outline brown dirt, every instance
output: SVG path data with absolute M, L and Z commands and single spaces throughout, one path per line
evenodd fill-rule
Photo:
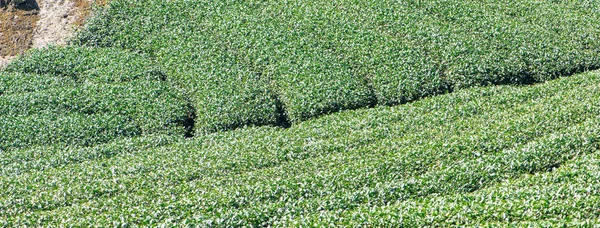
M 9 62 L 13 57 L 8 56 L 4 57 L 0 56 L 0 69 L 4 67 L 5 65 L 9 63 Z
M 22 53 L 32 45 L 33 36 L 36 25 L 39 19 L 39 10 L 36 3 L 30 0 L 22 6 L 17 7 L 9 6 L 3 6 L 0 10 L 0 57 L 5 56 L 14 56 Z
M 58 45 L 64 45 L 68 39 L 72 37 L 76 29 L 82 26 L 90 15 L 92 11 L 92 5 L 97 5 L 101 6 L 106 4 L 108 0 L 29 0 L 24 4 L 14 7 L 9 5 L 3 4 L 6 0 L 0 0 L 0 42 L 0 68 L 8 63 L 9 60 L 31 48 L 37 48 L 44 47 L 51 44 Z
M 71 14 L 75 9 L 75 4 L 70 0 L 37 0 L 40 7 L 39 19 L 36 27 L 32 41 L 32 47 L 38 48 L 47 46 L 51 44 L 62 45 L 71 37 L 74 32 L 74 27 L 73 25 L 76 20 Z
M 75 7 L 76 11 L 72 11 L 72 16 L 73 16 L 77 17 L 74 23 L 75 26 L 80 27 L 84 25 L 86 20 L 89 18 L 93 8 L 91 7 L 94 5 L 101 7 L 106 5 L 108 4 L 108 0 L 95 0 L 92 5 L 92 0 L 73 0 Z

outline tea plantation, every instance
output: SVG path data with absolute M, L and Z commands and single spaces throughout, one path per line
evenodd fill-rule
M 0 226 L 18 227 L 27 226 L 131 226 L 304 227 L 343 226 L 347 227 L 494 226 L 592 226 L 600 221 L 600 70 L 600 11 L 597 1 L 475 1 L 465 0 L 391 1 L 319 0 L 315 1 L 249 0 L 205 1 L 113 0 L 95 14 L 67 47 L 56 46 L 28 51 L 0 72 Z

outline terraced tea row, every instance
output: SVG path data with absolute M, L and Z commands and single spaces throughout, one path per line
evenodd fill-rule
M 58 77 L 54 77 L 46 75 L 31 74 L 15 73 L 0 73 L 0 96 L 12 95 L 21 93 L 36 92 L 40 92 L 49 89 L 54 89 L 63 87 L 68 86 L 72 86 L 76 84 L 76 82 L 70 78 Z
M 4 154 L 9 150 L 39 145 L 48 146 L 89 146 L 103 143 L 122 137 L 130 137 L 145 134 L 166 134 L 182 136 L 191 130 L 190 120 L 193 116 L 193 110 L 184 92 L 166 81 L 163 73 L 146 57 L 111 48 L 104 49 L 82 48 L 55 48 L 34 51 L 14 62 L 4 71 L 0 72 L 0 121 L 2 129 L 0 133 L 0 149 Z
M 598 187 L 600 182 L 600 155 L 597 150 L 597 145 L 592 147 L 589 143 L 587 147 L 579 147 L 575 153 L 581 156 L 559 167 L 550 169 L 550 173 L 524 175 L 520 178 L 512 178 L 506 181 L 472 193 L 418 198 L 383 206 L 362 206 L 354 210 L 341 212 L 314 213 L 309 216 L 291 219 L 279 225 L 299 226 L 303 225 L 320 226 L 379 226 L 383 225 L 414 226 L 420 226 L 442 224 L 455 225 L 494 226 L 593 226 L 599 222 L 600 191 Z M 585 135 L 567 135 L 580 138 Z M 597 129 L 590 129 L 597 135 Z
M 402 103 L 467 87 L 494 84 L 540 82 L 600 66 L 600 27 L 600 4 L 593 1 L 545 1 L 522 0 L 506 2 L 461 0 L 443 1 L 359 1 L 351 0 L 329 1 L 193 1 L 188 3 L 151 0 L 140 1 L 116 0 L 104 11 L 99 13 L 79 36 L 75 44 L 99 47 L 110 46 L 145 53 L 164 69 L 170 80 L 187 91 L 196 109 L 196 128 L 199 133 L 213 132 L 248 125 L 281 125 L 290 122 L 294 124 L 313 117 L 342 110 Z
M 32 73 L 49 75 L 53 75 L 59 78 L 65 78 L 80 82 L 107 83 L 119 83 L 139 80 L 160 81 L 166 80 L 166 77 L 157 65 L 148 57 L 144 55 L 132 53 L 115 48 L 63 47 L 54 47 L 50 47 L 41 49 L 34 49 L 9 64 L 5 70 L 9 72 L 24 73 Z
M 300 123 L 287 129 L 265 127 L 241 129 L 202 136 L 188 141 L 166 141 L 172 144 L 149 149 L 148 144 L 159 139 L 124 140 L 126 147 L 115 143 L 106 145 L 105 156 L 76 156 L 77 150 L 55 148 L 45 160 L 60 160 L 53 157 L 71 156 L 77 159 L 60 161 L 57 166 L 34 158 L 32 163 L 19 164 L 21 157 L 36 156 L 35 149 L 15 150 L 1 158 L 3 164 L 0 180 L 1 224 L 10 226 L 71 224 L 79 226 L 120 223 L 147 225 L 184 223 L 202 225 L 291 225 L 312 222 L 354 224 L 351 215 L 353 210 L 369 218 L 372 224 L 385 217 L 367 213 L 370 208 L 378 208 L 436 197 L 449 197 L 496 186 L 498 182 L 525 174 L 549 171 L 572 158 L 592 152 L 598 147 L 600 107 L 596 105 L 600 99 L 599 73 L 589 73 L 533 86 L 519 87 L 505 86 L 471 89 L 423 100 L 405 105 L 344 112 Z

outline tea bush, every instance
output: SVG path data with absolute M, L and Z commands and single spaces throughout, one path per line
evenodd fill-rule
M 416 214 L 408 207 L 406 214 L 393 214 L 394 210 L 404 210 L 403 204 L 436 197 L 451 197 L 492 188 L 502 181 L 533 173 L 544 173 L 579 156 L 593 153 L 598 145 L 598 116 L 600 109 L 595 105 L 600 97 L 598 87 L 599 73 L 589 73 L 529 87 L 500 86 L 471 89 L 427 99 L 405 105 L 344 112 L 300 123 L 287 129 L 268 127 L 254 127 L 196 137 L 192 140 L 166 142 L 156 147 L 148 147 L 147 143 L 161 140 L 149 136 L 141 141 L 125 140 L 123 148 L 117 142 L 87 150 L 91 156 L 77 156 L 77 149 L 54 149 L 44 160 L 62 162 L 57 165 L 43 161 L 19 162 L 23 157 L 44 155 L 35 149 L 15 150 L 1 159 L 7 168 L 2 169 L 0 201 L 0 220 L 6 225 L 56 225 L 66 223 L 80 225 L 125 223 L 143 225 L 166 224 L 284 226 L 319 224 L 324 225 L 378 225 L 389 222 L 401 225 L 428 224 L 431 213 Z M 391 220 L 391 215 L 414 220 Z M 77 161 L 61 161 L 66 156 Z M 447 205 L 447 210 L 459 210 Z M 382 211 L 380 215 L 369 208 Z

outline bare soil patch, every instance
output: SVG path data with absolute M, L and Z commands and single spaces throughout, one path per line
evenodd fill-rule
M 64 45 L 68 39 L 72 37 L 76 30 L 84 24 L 86 19 L 91 15 L 93 2 L 97 5 L 102 5 L 106 4 L 107 0 L 96 1 L 92 0 L 27 0 L 26 3 L 15 6 L 7 4 L 7 0 L 0 0 L 0 68 L 7 64 L 13 58 L 31 48 L 39 48 L 51 45 Z
M 71 0 L 40 0 L 40 12 L 39 14 L 40 18 L 37 24 L 32 42 L 33 47 L 38 48 L 46 46 L 50 44 L 63 45 L 72 35 L 74 31 L 74 25 L 75 20 L 73 16 L 71 16 L 75 5 Z
M 33 37 L 37 23 L 40 17 L 39 14 L 39 8 L 37 4 L 34 0 L 29 0 L 25 3 L 16 7 L 6 4 L 0 3 L 3 5 L 0 11 L 0 58 L 3 56 L 14 56 L 20 54 L 32 46 Z

